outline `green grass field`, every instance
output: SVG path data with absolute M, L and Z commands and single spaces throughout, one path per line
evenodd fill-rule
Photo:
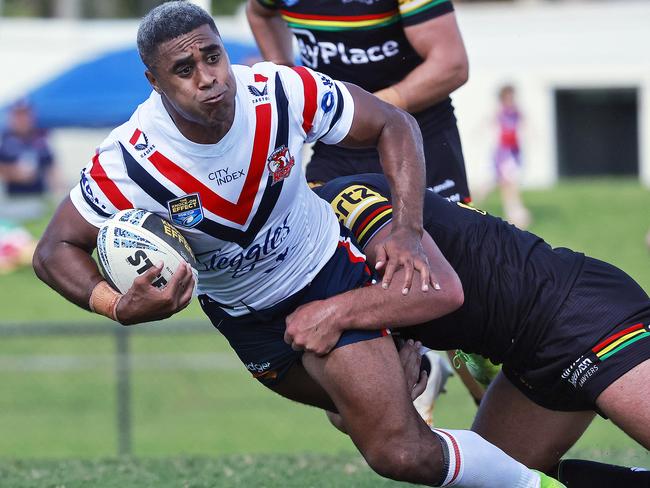
M 154 334 L 137 332 L 143 328 L 166 328 L 164 323 L 133 328 L 131 348 L 134 365 L 132 378 L 133 458 L 116 459 L 115 378 L 114 338 L 107 336 L 2 337 L 0 341 L 0 486 L 21 487 L 62 486 L 70 487 L 155 486 L 398 486 L 375 477 L 360 459 L 349 440 L 329 426 L 321 412 L 283 400 L 264 390 L 247 374 L 225 342 L 206 322 L 205 332 L 182 334 Z M 556 246 L 568 246 L 617 265 L 634 277 L 646 290 L 650 290 L 650 255 L 644 245 L 644 235 L 650 225 L 650 193 L 631 180 L 566 181 L 551 191 L 529 191 L 524 195 L 535 220 L 532 229 Z M 29 269 L 0 278 L 0 322 L 30 325 L 43 322 L 84 323 L 95 328 L 103 319 L 70 305 L 38 281 Z M 573 450 L 571 455 L 627 464 L 650 466 L 650 455 L 609 423 L 598 419 Z M 448 393 L 440 398 L 435 418 L 438 425 L 453 428 L 468 428 L 475 409 L 455 377 L 450 380 Z M 179 315 L 186 320 L 203 319 L 195 304 Z M 500 208 L 494 196 L 485 207 L 497 215 Z M 43 229 L 43 222 L 31 223 L 34 233 Z

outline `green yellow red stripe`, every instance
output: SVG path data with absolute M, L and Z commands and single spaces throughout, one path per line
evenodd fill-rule
M 290 27 L 304 28 L 306 27 L 316 30 L 331 30 L 370 29 L 385 26 L 400 20 L 400 15 L 397 9 L 384 13 L 353 16 L 342 15 L 340 16 L 324 15 L 302 14 L 281 10 L 282 17 L 287 22 Z
M 392 207 L 383 212 L 373 219 L 363 231 L 359 234 L 358 241 L 361 242 L 363 241 L 365 235 L 369 230 L 373 228 L 374 224 L 380 220 L 384 217 L 391 214 L 392 212 Z
M 386 210 L 392 209 L 392 205 L 385 205 L 376 209 L 369 215 L 365 219 L 359 226 L 356 234 L 357 240 L 360 240 L 360 237 L 371 224 L 375 221 L 375 217 L 380 213 L 384 215 Z
M 396 8 L 388 12 L 373 14 L 355 15 L 351 16 L 347 15 L 335 15 L 313 14 L 307 14 L 292 12 L 285 10 L 281 10 L 283 15 L 289 15 L 294 18 L 298 19 L 309 20 L 334 21 L 343 22 L 357 22 L 369 20 L 380 20 L 391 16 L 399 12 Z
M 644 333 L 643 329 L 638 330 L 625 335 L 610 344 L 597 353 L 598 357 L 604 356 L 608 353 L 614 349 L 630 340 L 639 335 Z
M 624 348 L 628 346 L 637 341 L 650 336 L 650 332 L 644 332 L 637 335 L 633 339 L 629 340 L 615 349 L 604 355 L 599 357 L 602 362 L 609 357 L 615 354 Z
M 623 336 L 629 333 L 643 328 L 643 323 L 638 323 L 615 334 L 609 337 L 595 346 L 592 350 L 596 354 L 602 349 L 614 341 Z
M 639 340 L 650 336 L 650 332 L 647 331 L 642 323 L 638 323 L 619 332 L 609 337 L 594 347 L 592 350 L 601 361 L 607 359 L 621 350 Z

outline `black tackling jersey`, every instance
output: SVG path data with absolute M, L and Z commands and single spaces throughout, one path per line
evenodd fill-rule
M 430 347 L 440 350 L 460 348 L 467 352 L 479 353 L 498 363 L 506 362 L 515 367 L 524 364 L 569 292 L 584 262 L 584 255 L 565 248 L 553 248 L 537 235 L 519 229 L 498 218 L 462 203 L 453 203 L 427 190 L 424 205 L 424 227 L 434 240 L 461 280 L 465 297 L 464 304 L 459 310 L 420 326 L 396 329 L 400 334 L 418 339 Z M 329 202 L 342 223 L 352 231 L 363 248 L 377 231 L 391 221 L 390 191 L 385 176 L 376 174 L 365 174 L 337 178 L 316 189 L 317 194 Z

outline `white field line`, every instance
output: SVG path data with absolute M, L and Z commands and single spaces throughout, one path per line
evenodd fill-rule
M 80 370 L 115 369 L 118 356 L 113 353 L 91 355 L 87 354 L 71 355 L 30 355 L 0 356 L 0 372 L 64 371 Z M 141 354 L 133 353 L 129 355 L 131 368 L 139 370 L 233 370 L 243 368 L 243 364 L 238 359 L 234 353 L 189 353 L 181 354 L 177 353 Z M 126 362 L 121 362 L 121 367 L 125 366 Z

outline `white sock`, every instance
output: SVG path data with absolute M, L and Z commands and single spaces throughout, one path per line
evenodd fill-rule
M 431 429 L 437 434 L 441 441 L 446 469 L 442 483 L 435 486 L 444 487 L 456 486 L 460 488 L 540 488 L 540 475 L 512 458 L 474 432 L 465 430 Z

